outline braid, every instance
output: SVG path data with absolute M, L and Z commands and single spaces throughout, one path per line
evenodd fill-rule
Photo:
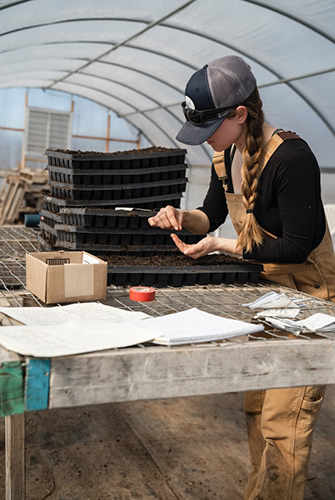
M 258 181 L 261 173 L 260 164 L 263 142 L 263 131 L 264 115 L 262 109 L 262 103 L 257 88 L 244 103 L 248 111 L 248 115 L 246 123 L 247 128 L 246 133 L 246 146 L 241 157 L 243 161 L 241 173 L 242 181 L 241 187 L 242 199 L 246 212 L 246 220 L 243 228 L 238 238 L 238 246 L 248 252 L 251 251 L 254 244 L 259 245 L 263 242 L 263 233 L 253 213 L 257 196 Z

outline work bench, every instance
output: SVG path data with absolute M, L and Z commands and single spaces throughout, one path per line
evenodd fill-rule
M 104 403 L 200 395 L 292 386 L 335 383 L 335 339 L 310 334 L 292 338 L 284 333 L 265 326 L 265 332 L 220 342 L 172 347 L 159 346 L 151 344 L 79 355 L 42 360 L 25 357 L 0 349 L 0 361 L 4 365 L 18 361 L 23 365 L 24 397 L 25 411 L 71 407 Z M 196 307 L 208 312 L 234 319 L 252 321 L 254 312 L 241 304 L 252 301 L 271 290 L 283 291 L 290 297 L 303 298 L 306 306 L 300 313 L 298 320 L 318 311 L 335 315 L 335 304 L 265 282 L 257 284 L 202 286 L 158 289 L 155 302 L 141 303 L 129 301 L 127 288 L 109 288 L 106 304 L 128 310 L 145 312 L 153 316 L 157 316 Z M 6 415 L 6 500 L 24 500 L 24 413 Z M 15 306 L 36 305 L 38 300 L 25 290 L 1 293 L 1 303 Z
M 294 337 L 265 325 L 265 332 L 218 342 L 171 347 L 146 344 L 125 348 L 72 356 L 41 360 L 17 355 L 0 347 L 0 359 L 2 374 L 14 369 L 20 377 L 21 394 L 15 394 L 16 400 L 8 400 L 8 393 L 2 393 L 0 402 L 5 416 L 6 438 L 6 500 L 23 500 L 25 496 L 25 466 L 24 453 L 25 445 L 24 416 L 25 412 L 116 402 L 144 400 L 246 391 L 246 390 L 335 383 L 335 336 L 302 335 Z M 142 303 L 129 301 L 128 288 L 109 287 L 106 304 L 128 310 L 145 312 L 152 316 L 164 315 L 195 307 L 213 314 L 238 320 L 253 321 L 254 312 L 241 304 L 253 301 L 271 290 L 282 291 L 290 297 L 302 298 L 306 307 L 302 309 L 297 319 L 302 319 L 316 312 L 323 312 L 335 316 L 335 303 L 325 301 L 267 282 L 255 284 L 230 284 L 157 289 L 155 302 Z M 16 307 L 42 306 L 38 299 L 24 289 L 24 252 L 39 250 L 38 242 L 32 231 L 25 228 L 3 227 L 0 231 L 0 285 L 0 305 Z M 13 286 L 22 285 L 21 289 L 9 289 L 2 276 L 11 277 Z

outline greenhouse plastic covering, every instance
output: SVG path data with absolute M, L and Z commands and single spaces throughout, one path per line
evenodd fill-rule
M 123 0 L 119 2 L 111 0 L 32 0 L 14 1 L 2 0 L 0 4 L 0 61 L 1 65 L 0 88 L 19 87 L 34 87 L 69 93 L 87 98 L 118 114 L 141 131 L 151 144 L 172 147 L 184 147 L 174 139 L 183 121 L 181 106 L 186 81 L 194 71 L 213 59 L 230 54 L 240 55 L 246 59 L 255 73 L 264 103 L 266 117 L 274 126 L 294 130 L 311 144 L 322 167 L 334 167 L 335 89 L 335 0 L 265 0 L 261 1 L 243 0 Z M 211 153 L 210 146 L 188 147 L 190 164 L 208 164 Z

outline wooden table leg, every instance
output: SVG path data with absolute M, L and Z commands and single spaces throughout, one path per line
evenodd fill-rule
M 25 500 L 25 439 L 24 418 L 24 414 L 17 414 L 19 415 L 7 416 L 5 418 L 5 435 L 6 457 L 6 500 Z

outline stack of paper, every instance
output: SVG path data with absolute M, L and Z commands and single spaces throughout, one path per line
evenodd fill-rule
M 263 325 L 254 324 L 220 317 L 200 310 L 196 308 L 193 308 L 188 310 L 156 318 L 144 320 L 145 324 L 152 328 L 156 328 L 159 334 L 153 342 L 163 345 L 176 345 L 214 341 L 255 333 L 264 329 Z
M 224 318 L 204 312 L 195 308 L 182 312 L 155 318 L 151 318 L 144 314 L 126 311 L 100 304 L 80 304 L 71 306 L 47 308 L 0 308 L 2 312 L 28 324 L 24 326 L 5 326 L 0 328 L 0 344 L 9 350 L 25 355 L 40 357 L 50 357 L 70 355 L 120 347 L 124 347 L 155 340 L 156 343 L 166 345 L 178 345 L 219 340 L 257 332 L 263 330 L 264 326 Z

